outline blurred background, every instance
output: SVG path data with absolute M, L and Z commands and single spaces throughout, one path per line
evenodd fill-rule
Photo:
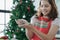
M 5 36 L 4 31 L 4 30 L 8 24 L 8 22 L 9 22 L 12 9 L 13 4 L 13 0 L 0 0 L 0 37 L 1 37 Z M 33 6 L 34 5 L 35 6 L 34 10 L 38 10 L 37 9 L 39 5 L 39 1 L 41 0 L 34 0 Z M 60 19 L 60 0 L 56 0 L 56 4 L 58 9 L 59 16 L 58 16 Z M 59 39 L 60 39 L 60 27 L 59 30 L 56 35 L 56 38 Z

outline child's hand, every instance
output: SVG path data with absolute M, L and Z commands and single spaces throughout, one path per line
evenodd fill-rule
M 26 27 L 28 26 L 28 22 L 26 20 L 22 19 L 17 19 L 19 20 L 15 20 L 19 27 L 27 28 Z
M 15 20 L 18 25 L 22 25 L 21 22 L 23 21 L 20 19 L 16 20 Z

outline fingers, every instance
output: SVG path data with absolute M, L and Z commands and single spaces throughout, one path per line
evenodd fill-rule
M 27 24 L 28 23 L 25 19 L 21 19 L 23 23 Z
M 21 25 L 23 21 L 20 19 L 16 20 L 15 20 L 18 25 Z
M 27 28 L 28 28 L 29 23 L 25 20 L 23 19 L 17 19 L 19 20 L 15 20 L 18 25 L 18 27 Z
M 23 27 L 23 25 L 18 25 L 18 27 Z
M 17 19 L 19 20 L 15 20 L 18 25 L 28 24 L 28 22 L 26 20 L 22 19 Z

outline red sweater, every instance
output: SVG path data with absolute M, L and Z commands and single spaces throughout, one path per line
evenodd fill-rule
M 39 17 L 38 20 L 47 22 L 45 23 L 46 24 L 41 27 L 40 25 L 40 27 L 36 26 L 35 27 L 37 30 L 45 34 L 47 34 L 48 33 L 51 26 L 51 24 L 52 20 L 47 19 L 49 18 Z M 35 33 L 31 39 L 32 40 L 41 40 Z M 56 40 L 54 37 L 53 40 Z

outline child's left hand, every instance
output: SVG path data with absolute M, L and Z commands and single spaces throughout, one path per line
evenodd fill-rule
M 19 27 L 28 28 L 29 27 L 29 23 L 25 20 L 23 19 L 20 19 L 16 20 L 16 22 L 17 23 Z

